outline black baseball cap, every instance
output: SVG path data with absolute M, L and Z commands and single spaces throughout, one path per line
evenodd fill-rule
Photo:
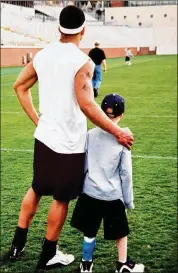
M 125 109 L 125 102 L 124 98 L 119 95 L 115 93 L 114 94 L 110 94 L 105 96 L 101 104 L 101 107 L 103 111 L 107 114 L 107 112 L 106 112 L 108 108 L 110 108 L 114 111 L 112 113 L 114 118 L 119 116 L 124 113 Z

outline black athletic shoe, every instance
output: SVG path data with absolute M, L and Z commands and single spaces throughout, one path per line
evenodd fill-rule
M 117 273 L 122 272 L 120 273 L 125 272 L 138 272 L 136 273 L 144 272 L 144 265 L 142 264 L 137 264 L 128 257 L 126 263 L 123 263 L 117 262 L 116 266 L 116 270 L 115 272 Z
M 94 94 L 95 99 L 98 95 L 98 89 L 94 88 L 94 90 L 93 88 Z
M 93 261 L 81 261 L 80 268 L 80 272 L 92 272 L 93 265 Z
M 12 261 L 15 261 L 21 258 L 23 252 L 25 248 L 26 247 L 20 248 L 12 244 L 6 256 L 6 258 Z

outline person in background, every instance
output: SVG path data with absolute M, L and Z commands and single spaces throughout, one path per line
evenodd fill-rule
M 103 4 L 102 1 L 97 1 L 95 8 L 95 10 L 97 17 L 98 21 L 100 21 L 102 17 L 102 15 L 104 12 Z
M 130 48 L 126 49 L 125 50 L 126 54 L 125 58 L 125 62 L 129 67 L 131 64 L 131 58 L 135 56 L 133 55 Z
M 89 56 L 95 64 L 95 68 L 92 80 L 93 89 L 94 93 L 94 97 L 97 97 L 99 92 L 99 88 L 101 84 L 102 80 L 102 67 L 100 66 L 103 66 L 103 69 L 105 73 L 107 69 L 106 58 L 106 56 L 104 50 L 100 48 L 99 49 L 100 43 L 99 41 L 95 41 L 94 44 L 95 48 L 91 49 L 89 53 Z

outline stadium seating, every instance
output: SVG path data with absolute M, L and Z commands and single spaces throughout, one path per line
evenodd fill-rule
M 26 36 L 22 35 L 24 34 L 19 34 L 10 30 L 1 28 L 1 45 L 6 45 L 23 46 L 44 46 L 44 42 L 38 39 Z
M 161 48 L 161 52 L 166 46 L 169 52 L 174 47 L 174 53 L 177 42 L 177 30 L 176 26 L 147 27 L 136 27 L 103 25 L 103 22 L 99 22 L 90 15 L 86 14 L 87 25 L 88 24 L 86 33 L 81 43 L 81 48 L 92 48 L 94 39 L 100 40 L 102 47 L 106 48 L 129 47 L 140 47 Z M 34 16 L 27 16 L 27 14 L 21 15 L 11 8 L 9 10 L 9 4 L 7 8 L 4 7 L 1 14 L 1 30 L 2 44 L 7 45 L 11 44 L 18 45 L 39 45 L 43 46 L 47 43 L 59 38 L 58 25 L 58 21 L 47 21 L 43 22 Z M 57 18 L 59 14 L 62 8 L 57 9 L 49 6 L 44 8 L 46 14 L 52 15 Z M 41 6 L 40 10 L 44 6 Z
M 44 13 L 55 18 L 58 18 L 60 13 L 62 9 L 62 7 L 58 6 L 59 7 L 54 6 L 40 5 L 35 5 L 34 8 L 36 10 Z

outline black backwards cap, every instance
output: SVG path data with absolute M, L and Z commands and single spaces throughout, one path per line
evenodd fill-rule
M 117 94 L 108 94 L 110 95 L 106 95 L 103 100 L 101 106 L 102 110 L 108 115 L 106 111 L 107 111 L 108 108 L 110 108 L 114 111 L 112 113 L 114 117 L 115 118 L 119 116 L 124 113 L 125 109 L 125 102 L 124 98 Z
M 85 16 L 83 11 L 73 5 L 70 5 L 66 7 L 62 9 L 62 10 L 59 17 L 59 23 L 60 31 L 65 34 L 76 34 L 80 33 L 83 29 L 85 25 Z

